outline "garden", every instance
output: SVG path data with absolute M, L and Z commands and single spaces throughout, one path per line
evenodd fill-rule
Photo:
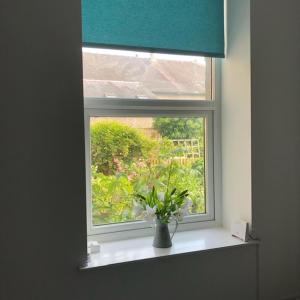
M 90 128 L 91 140 L 91 176 L 93 225 L 134 221 L 138 219 L 134 213 L 134 199 L 137 194 L 145 194 L 154 187 L 158 191 L 164 192 L 167 186 L 181 190 L 188 190 L 189 198 L 193 201 L 190 210 L 191 214 L 205 213 L 205 118 L 175 118 L 159 117 L 151 119 L 151 128 L 138 128 L 130 123 L 127 118 L 94 118 L 91 122 Z M 132 118 L 132 121 L 142 121 L 143 118 Z

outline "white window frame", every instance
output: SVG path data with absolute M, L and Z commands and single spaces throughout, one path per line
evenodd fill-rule
M 220 195 L 220 178 L 221 174 L 220 165 L 220 159 L 221 155 L 220 146 L 220 112 L 219 89 L 219 63 L 212 58 L 211 63 L 212 71 L 211 75 L 212 79 L 212 100 L 162 100 L 140 99 L 113 99 L 91 98 L 84 98 L 85 138 L 86 164 L 86 194 L 87 228 L 88 239 L 104 241 L 132 238 L 152 234 L 153 230 L 152 225 L 145 221 L 137 221 L 94 226 L 92 223 L 92 202 L 91 179 L 90 131 L 90 117 L 132 117 L 155 116 L 178 117 L 205 117 L 206 123 L 205 139 L 206 143 L 205 159 L 206 189 L 206 212 L 201 214 L 186 216 L 179 226 L 179 231 L 215 226 L 220 224 L 220 208 L 221 204 Z

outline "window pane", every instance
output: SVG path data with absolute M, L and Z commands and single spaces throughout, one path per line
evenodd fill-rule
M 110 98 L 149 99 L 211 100 L 211 59 L 198 56 L 175 55 L 140 52 L 119 50 L 113 50 L 89 48 L 83 48 L 83 69 L 84 91 L 85 97 Z
M 170 189 L 175 187 L 179 190 L 188 190 L 193 203 L 190 213 L 195 214 L 205 213 L 206 209 L 205 204 L 205 135 L 206 119 L 202 117 L 195 118 L 143 117 L 95 117 L 90 119 L 91 151 L 92 218 L 95 225 L 124 222 L 137 221 L 133 209 L 133 203 L 134 195 L 138 193 L 145 193 L 155 186 L 158 191 L 165 191 L 168 184 Z

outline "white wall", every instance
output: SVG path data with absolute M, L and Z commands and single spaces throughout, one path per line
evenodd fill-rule
M 223 220 L 224 226 L 230 228 L 232 222 L 241 219 L 251 222 L 251 79 L 250 42 L 250 0 L 228 0 L 227 7 L 227 52 L 226 59 L 222 61 L 222 150 L 222 185 L 223 207 Z

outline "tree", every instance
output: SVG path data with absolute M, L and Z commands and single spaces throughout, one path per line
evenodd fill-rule
M 191 139 L 195 138 L 198 139 L 203 136 L 204 124 L 204 118 L 173 118 L 159 117 L 154 119 L 153 127 L 164 137 L 171 139 Z

